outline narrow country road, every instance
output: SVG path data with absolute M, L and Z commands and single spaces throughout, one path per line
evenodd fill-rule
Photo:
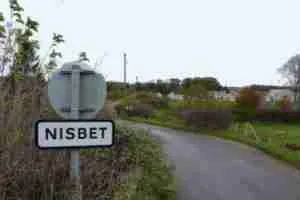
M 175 166 L 175 175 L 177 176 L 179 189 L 178 194 L 178 200 L 274 200 L 300 200 L 300 172 L 293 168 L 276 160 L 253 148 L 235 142 L 222 140 L 217 138 L 203 135 L 197 135 L 175 130 L 142 124 L 132 124 L 132 126 L 148 129 L 156 137 L 162 142 L 166 154 Z

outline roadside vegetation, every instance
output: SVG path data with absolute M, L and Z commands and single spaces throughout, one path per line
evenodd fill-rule
M 41 150 L 36 147 L 34 129 L 35 122 L 40 119 L 59 119 L 47 100 L 47 76 L 58 66 L 57 62 L 62 56 L 58 48 L 64 41 L 63 36 L 55 33 L 47 55 L 43 56 L 38 55 L 39 43 L 36 39 L 39 23 L 31 18 L 24 16 L 24 10 L 16 0 L 11 0 L 10 5 L 12 16 L 9 21 L 13 26 L 5 27 L 6 20 L 0 11 L 0 34 L 1 44 L 0 65 L 0 88 L 1 92 L 0 101 L 0 200 L 18 199 L 27 200 L 64 200 L 70 199 L 70 190 L 73 186 L 69 177 L 69 154 L 67 150 Z M 100 149 L 83 149 L 80 154 L 81 166 L 81 180 L 83 196 L 83 200 L 139 200 L 147 199 L 168 200 L 175 199 L 175 182 L 172 176 L 170 166 L 164 158 L 160 145 L 145 131 L 132 129 L 117 124 L 115 141 L 113 147 Z M 100 119 L 115 119 L 116 114 L 109 101 L 96 118 Z M 87 62 L 88 58 L 86 52 L 80 52 L 78 61 Z
M 272 155 L 275 157 L 288 162 L 300 169 L 300 113 L 295 105 L 286 97 L 276 101 L 265 103 L 262 99 L 264 95 L 251 87 L 246 87 L 241 89 L 235 101 L 217 100 L 206 95 L 202 96 L 197 94 L 193 96 L 193 92 L 188 93 L 189 97 L 179 100 L 171 100 L 164 96 L 158 97 L 156 92 L 137 92 L 122 98 L 116 109 L 121 118 L 139 122 L 149 123 L 155 125 L 196 132 L 238 141 L 251 145 Z

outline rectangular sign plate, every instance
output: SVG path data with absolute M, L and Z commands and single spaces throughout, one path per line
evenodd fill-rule
M 38 120 L 35 125 L 36 139 L 36 143 L 38 147 L 42 149 L 61 148 L 75 148 L 98 147 L 107 147 L 112 146 L 113 142 L 114 129 L 114 125 L 113 121 L 107 120 Z

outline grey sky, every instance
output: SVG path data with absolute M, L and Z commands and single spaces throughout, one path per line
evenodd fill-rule
M 128 55 L 128 79 L 134 82 L 137 75 L 141 81 L 147 81 L 152 79 L 176 77 L 181 78 L 188 76 L 215 76 L 224 85 L 238 86 L 256 83 L 261 84 L 277 84 L 280 77 L 276 70 L 280 66 L 291 56 L 300 52 L 300 28 L 299 24 L 300 14 L 299 10 L 300 2 L 296 0 L 225 0 L 193 0 L 83 0 L 19 0 L 28 15 L 35 17 L 41 24 L 39 37 L 42 43 L 42 51 L 45 52 L 54 31 L 63 34 L 67 42 L 61 49 L 64 55 L 64 61 L 74 60 L 80 51 L 86 51 L 91 58 L 93 62 L 107 51 L 101 70 L 109 80 L 122 80 L 122 52 L 126 51 Z M 0 10 L 8 11 L 7 0 L 0 0 Z

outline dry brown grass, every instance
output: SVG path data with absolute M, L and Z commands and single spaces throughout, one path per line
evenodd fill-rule
M 35 146 L 34 137 L 34 124 L 36 120 L 57 117 L 51 109 L 47 101 L 45 91 L 45 83 L 32 79 L 14 81 L 1 79 L 0 84 L 1 93 L 0 98 L 0 200 L 13 200 L 20 199 L 24 200 L 59 199 L 66 199 L 69 195 L 69 165 L 67 153 L 61 150 L 40 150 Z M 126 173 L 130 167 L 126 155 L 128 151 L 126 143 L 126 138 L 117 137 L 116 142 L 120 144 L 110 149 L 100 150 L 88 150 L 81 153 L 82 182 L 84 199 L 111 199 L 113 187 L 119 184 L 121 175 Z M 112 113 L 109 107 L 103 113 Z

